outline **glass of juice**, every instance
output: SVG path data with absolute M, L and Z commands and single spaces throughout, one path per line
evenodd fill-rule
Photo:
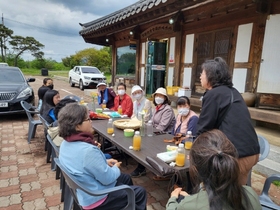
M 107 133 L 109 134 L 113 134 L 114 132 L 114 128 L 112 127 L 108 128 L 107 129 Z
M 118 108 L 118 112 L 121 116 L 122 114 L 122 107 L 120 105 Z
M 185 149 L 190 150 L 192 146 L 193 142 L 192 144 L 192 141 L 187 141 L 189 140 L 185 141 Z
M 106 104 L 102 103 L 104 104 L 101 104 L 101 108 L 104 110 L 106 108 Z
M 180 167 L 184 166 L 185 162 L 185 154 L 179 153 L 178 153 L 176 157 L 176 165 Z

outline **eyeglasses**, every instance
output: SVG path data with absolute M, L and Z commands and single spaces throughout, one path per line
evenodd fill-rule
M 83 121 L 83 122 L 88 121 L 92 121 L 90 120 L 92 119 L 88 118 Z

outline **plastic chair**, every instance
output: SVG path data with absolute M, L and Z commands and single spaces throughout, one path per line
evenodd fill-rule
M 50 135 L 48 133 L 46 136 L 49 143 L 48 152 L 50 149 L 51 153 L 51 169 L 54 171 L 56 171 L 56 179 L 59 179 L 60 171 L 61 170 L 57 167 L 55 162 L 54 159 L 55 158 L 59 156 L 59 147 L 56 146 L 53 141 Z
M 81 101 L 81 98 L 75 95 L 68 95 L 66 96 L 62 99 L 67 99 L 68 98 L 76 101 L 79 102 Z
M 280 175 L 278 174 L 274 174 L 270 176 L 265 180 L 265 181 L 263 189 L 260 196 L 259 197 L 260 202 L 262 206 L 262 210 L 269 210 L 273 209 L 278 210 L 280 209 L 280 206 L 276 205 L 270 198 L 268 194 L 269 189 L 272 182 L 275 181 L 280 181 Z
M 259 142 L 260 148 L 260 153 L 259 160 L 257 161 L 261 161 L 263 160 L 268 156 L 270 149 L 270 145 L 266 138 L 262 137 L 264 136 L 258 135 Z M 247 186 L 251 186 L 251 176 L 252 170 L 251 170 L 248 176 L 247 185 Z
M 72 209 L 73 204 L 74 205 L 73 209 L 77 209 L 78 206 L 81 210 L 82 208 L 79 204 L 77 198 L 77 189 L 81 190 L 92 196 L 97 196 L 107 194 L 111 192 L 122 190 L 125 190 L 127 193 L 128 204 L 127 205 L 124 209 L 130 210 L 135 209 L 135 194 L 133 189 L 127 185 L 123 185 L 103 190 L 95 191 L 93 192 L 88 190 L 87 186 L 79 182 L 60 162 L 58 158 L 56 158 L 54 159 L 58 167 L 60 167 L 62 173 L 65 180 L 67 184 L 66 187 L 68 186 L 68 190 L 67 187 L 64 193 L 65 193 L 64 206 L 64 210 Z
M 37 114 L 39 114 L 39 112 L 35 110 L 37 108 L 31 105 L 28 102 L 24 101 L 20 101 L 21 105 L 25 111 L 29 121 L 28 138 L 28 143 L 30 144 L 31 139 L 34 138 L 37 126 L 38 125 L 42 125 L 42 122 L 39 120 L 35 120 L 32 116 L 32 115 Z

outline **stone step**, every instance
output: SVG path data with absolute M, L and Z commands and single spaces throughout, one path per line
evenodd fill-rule
M 280 174 L 280 163 L 269 159 L 270 158 L 267 158 L 262 161 L 258 162 L 253 168 L 253 172 L 254 171 L 263 175 L 268 176 L 272 175 L 273 174 Z

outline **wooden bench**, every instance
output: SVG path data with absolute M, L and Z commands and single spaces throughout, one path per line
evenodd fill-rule
M 261 109 L 254 107 L 248 107 L 251 117 L 251 119 L 275 124 L 280 124 L 280 111 L 272 110 Z M 202 103 L 199 98 L 191 97 L 190 100 L 191 106 L 194 107 L 201 108 L 202 104 Z M 168 96 L 172 102 L 176 102 L 178 98 L 177 96 L 169 95 Z

